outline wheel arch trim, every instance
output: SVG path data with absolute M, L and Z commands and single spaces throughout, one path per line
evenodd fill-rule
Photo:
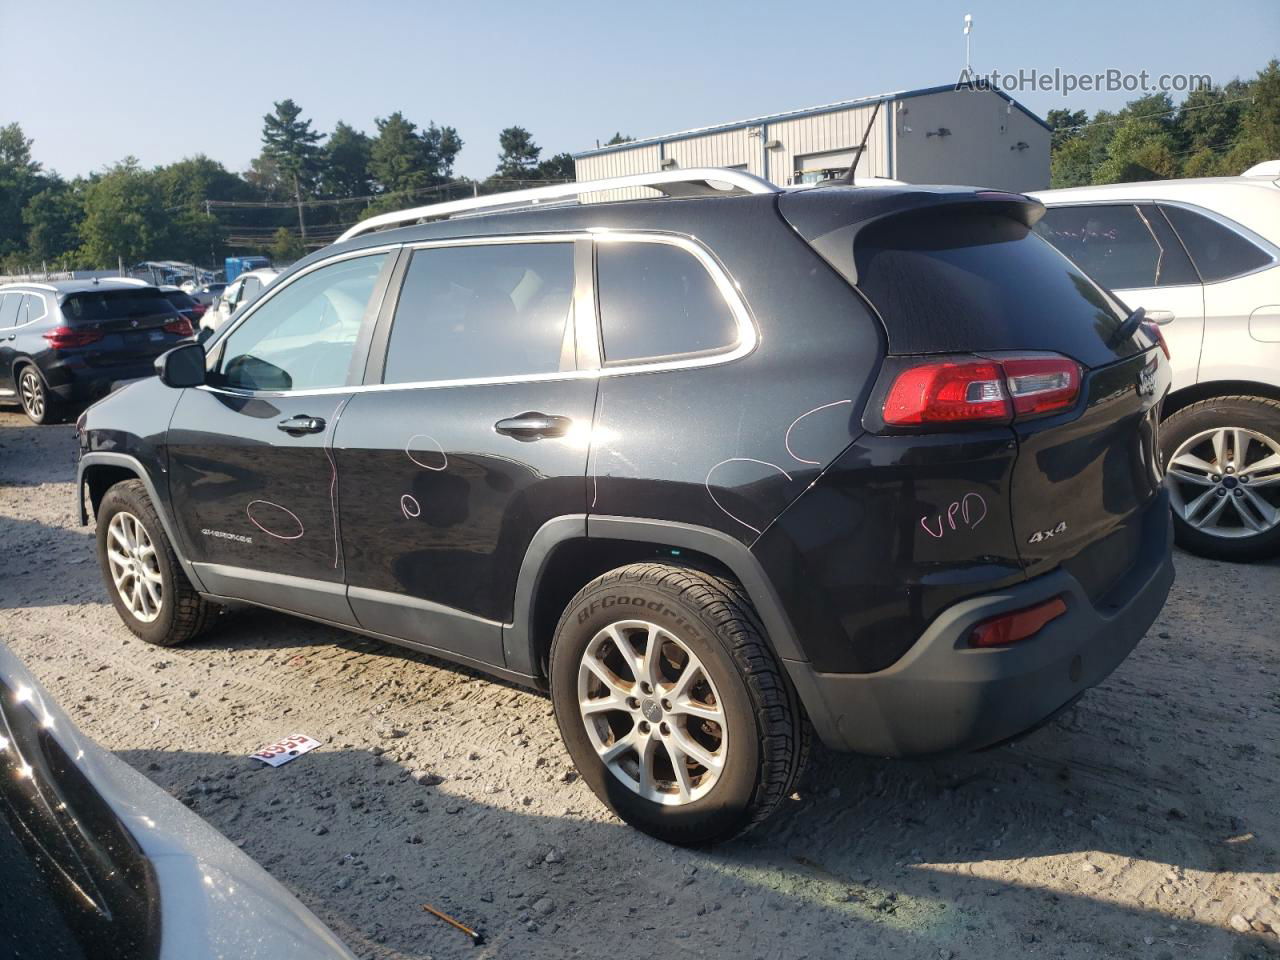
M 152 478 L 141 461 L 129 454 L 106 451 L 92 451 L 84 454 L 78 462 L 75 488 L 79 521 L 82 527 L 90 522 L 85 505 L 85 488 L 89 469 L 95 466 L 123 467 L 133 473 L 143 484 L 161 523 L 165 535 L 184 572 L 195 589 L 200 592 L 206 591 L 193 565 L 183 553 L 168 511 L 167 501 L 161 499 Z
M 766 641 L 782 663 L 808 661 L 780 599 L 756 557 L 743 543 L 717 530 L 679 522 L 628 517 L 577 514 L 552 518 L 537 530 L 528 547 L 517 578 L 511 623 L 503 623 L 503 649 L 507 668 L 529 675 L 541 675 L 538 639 L 533 632 L 539 587 L 551 556 L 558 548 L 574 540 L 618 540 L 681 548 L 702 553 L 723 564 L 741 583 L 765 626 Z

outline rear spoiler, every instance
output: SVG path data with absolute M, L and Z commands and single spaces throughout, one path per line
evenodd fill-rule
M 869 225 L 889 218 L 930 209 L 942 211 L 975 211 L 1009 217 L 1031 228 L 1045 214 L 1045 207 L 1038 200 L 1021 194 L 968 187 L 917 187 L 907 188 L 838 186 L 783 192 L 779 197 L 779 210 L 784 219 L 838 272 L 852 284 L 858 283 L 854 249 L 856 236 Z

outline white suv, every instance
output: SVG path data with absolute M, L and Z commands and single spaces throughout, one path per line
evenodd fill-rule
M 1225 560 L 1255 560 L 1280 552 L 1280 179 L 1264 164 L 1261 175 L 1132 183 L 1044 191 L 1035 195 L 1049 208 L 1036 231 L 1131 307 L 1145 307 L 1147 317 L 1160 324 L 1172 355 L 1173 388 L 1164 405 L 1159 448 L 1168 473 L 1178 542 L 1191 551 Z
M 201 327 L 211 330 L 218 330 L 237 308 L 254 300 L 281 272 L 272 268 L 261 268 L 243 273 L 227 286 L 202 317 L 200 323 Z

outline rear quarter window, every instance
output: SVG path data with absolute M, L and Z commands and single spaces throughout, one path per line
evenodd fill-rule
M 728 303 L 703 264 L 685 249 L 666 243 L 623 241 L 598 242 L 597 247 L 597 278 L 601 331 L 606 365 L 712 353 L 730 348 L 738 339 L 737 323 Z
M 1244 274 L 1270 264 L 1273 259 L 1271 254 L 1237 231 L 1207 216 L 1178 206 L 1161 204 L 1161 208 L 1185 245 L 1202 277 L 1205 282 L 1215 282 Z

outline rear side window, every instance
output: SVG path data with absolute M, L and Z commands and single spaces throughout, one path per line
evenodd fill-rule
M 180 310 L 189 309 L 195 305 L 194 299 L 184 292 L 180 291 L 170 291 L 165 293 L 166 299 L 176 308 Z
M 383 380 L 390 383 L 537 375 L 575 368 L 571 306 L 574 286 L 574 248 L 571 242 L 478 245 L 415 250 L 402 287 L 390 335 Z
M 37 294 L 29 294 L 26 296 L 27 302 L 26 307 L 27 311 L 26 322 L 34 322 L 45 317 L 47 313 L 47 309 L 44 296 Z
M 1161 208 L 1184 243 L 1205 282 L 1213 282 L 1240 275 L 1267 265 L 1272 261 L 1271 255 L 1236 231 L 1208 217 L 1181 207 L 1161 204 Z
M 597 278 L 601 331 L 606 365 L 675 356 L 703 354 L 727 349 L 738 341 L 737 323 L 726 301 L 703 265 L 687 251 L 666 243 L 621 241 L 597 243 Z
M 1113 205 L 1067 206 L 1050 208 L 1035 228 L 1038 232 L 1098 282 L 1111 289 L 1129 289 L 1199 283 L 1199 278 L 1181 246 L 1153 205 L 1117 204 Z
M 857 237 L 855 248 L 858 284 L 884 320 L 892 354 L 963 352 L 990 350 L 1044 350 L 1058 352 L 1091 366 L 1104 364 L 1137 351 L 1131 339 L 1120 345 L 1111 342 L 1128 311 L 1022 222 L 996 213 L 924 212 L 893 217 L 867 226 Z
M 159 290 L 124 290 L 79 293 L 71 294 L 63 301 L 62 308 L 64 316 L 71 321 L 91 321 L 148 316 L 175 312 L 172 306 Z
M 24 295 L 20 293 L 9 293 L 0 295 L 0 329 L 15 326 L 18 311 L 24 300 Z

